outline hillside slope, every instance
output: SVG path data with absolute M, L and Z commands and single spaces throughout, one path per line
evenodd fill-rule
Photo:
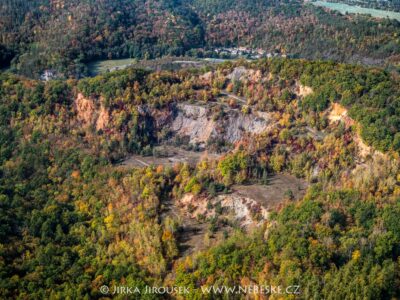
M 400 25 L 398 21 L 376 20 L 367 17 L 338 15 L 299 1 L 235 0 L 182 1 L 174 0 L 125 0 L 117 1 L 103 0 L 99 1 L 87 0 L 82 1 L 68 0 L 51 1 L 47 0 L 24 1 L 20 0 L 1 0 L 0 5 L 0 67 L 8 64 L 14 56 L 12 64 L 17 71 L 31 77 L 37 77 L 46 69 L 54 70 L 59 76 L 72 76 L 77 77 L 87 74 L 85 63 L 95 59 L 128 57 L 147 58 L 158 57 L 162 55 L 180 55 L 187 53 L 194 55 L 203 55 L 215 47 L 226 46 L 242 46 L 265 49 L 269 52 L 281 52 L 312 59 L 326 58 L 350 62 L 361 62 L 369 64 L 396 64 L 400 53 L 399 40 Z
M 399 111 L 399 80 L 381 69 L 301 60 L 274 59 L 249 62 L 224 63 L 204 74 L 198 70 L 163 71 L 157 72 L 130 69 L 79 80 L 36 81 L 4 73 L 0 75 L 0 298 L 97 298 L 114 296 L 101 291 L 100 286 L 133 286 L 144 292 L 147 286 L 189 287 L 189 293 L 184 295 L 172 294 L 171 298 L 197 299 L 227 297 L 232 295 L 213 295 L 202 292 L 202 288 L 214 286 L 300 286 L 298 298 L 357 298 L 382 299 L 399 297 L 400 215 Z M 172 146 L 186 148 L 185 152 L 205 150 L 195 164 L 181 163 L 126 165 L 119 163 L 133 154 L 143 162 L 166 154 L 157 151 Z M 200 127 L 199 123 L 211 124 L 212 134 L 206 135 L 193 134 L 187 129 Z M 359 141 L 360 134 L 367 144 L 383 151 L 383 155 L 368 150 Z M 244 128 L 234 125 L 237 119 L 246 120 Z M 149 299 L 162 298 L 166 295 L 146 294 Z M 235 294 L 235 298 L 242 299 L 250 295 Z M 278 187 L 277 178 L 285 179 Z

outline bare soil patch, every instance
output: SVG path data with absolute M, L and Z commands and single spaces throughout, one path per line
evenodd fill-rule
M 149 156 L 133 155 L 119 164 L 119 166 L 131 168 L 140 168 L 152 165 L 158 166 L 159 165 L 168 166 L 172 166 L 178 163 L 187 163 L 191 165 L 196 165 L 199 161 L 207 159 L 217 159 L 221 154 L 210 153 L 207 151 L 198 152 L 192 151 L 188 151 L 177 147 L 169 146 L 163 146 L 161 147 L 157 147 L 156 151 L 162 152 L 162 156 Z
M 274 209 L 286 199 L 287 199 L 290 192 L 287 192 L 290 190 L 293 196 L 293 200 L 298 200 L 302 198 L 305 194 L 308 185 L 306 181 L 289 174 L 278 174 L 269 178 L 269 183 L 266 185 L 236 185 L 232 188 L 234 192 L 242 196 L 250 198 L 255 200 L 261 205 L 268 210 Z
M 179 239 L 180 255 L 183 257 L 203 250 L 224 240 L 224 233 L 230 235 L 235 229 L 230 225 L 234 224 L 247 230 L 256 227 L 257 222 L 264 220 L 268 218 L 265 214 L 261 215 L 259 221 L 245 222 L 249 217 L 248 212 L 242 202 L 252 203 L 253 200 L 268 211 L 276 209 L 288 199 L 288 189 L 293 197 L 293 201 L 301 199 L 305 194 L 308 185 L 306 181 L 295 177 L 289 174 L 278 174 L 270 178 L 268 185 L 235 185 L 232 189 L 232 193 L 224 195 L 219 195 L 212 199 L 198 198 L 194 198 L 189 195 L 183 196 L 189 199 L 194 199 L 189 206 L 193 208 L 188 210 L 188 205 L 182 205 L 182 201 L 178 201 L 171 203 L 170 212 L 178 216 L 182 225 Z M 213 209 L 205 208 L 209 200 L 215 208 L 215 202 L 222 201 L 223 213 L 217 217 L 220 220 L 227 220 L 227 222 L 218 222 L 218 227 L 213 234 L 209 234 L 210 223 L 209 219 L 214 215 Z M 201 222 L 195 212 L 201 212 L 206 218 Z M 230 207 L 229 211 L 225 210 L 225 207 Z M 208 233 L 210 238 L 205 238 Z M 240 226 L 246 224 L 251 226 Z

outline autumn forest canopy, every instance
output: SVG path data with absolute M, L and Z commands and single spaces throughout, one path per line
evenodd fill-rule
M 400 295 L 400 82 L 398 71 L 400 22 L 394 20 L 339 14 L 298 1 L 234 0 L 119 0 L 38 0 L 32 1 L 0 0 L 0 299 L 258 299 L 264 296 L 270 299 L 398 299 Z M 135 57 L 142 63 L 164 56 L 182 57 L 187 64 L 172 70 L 130 67 L 89 77 L 88 63 L 98 59 Z M 217 48 L 242 46 L 290 56 L 258 59 L 229 59 L 220 63 L 186 62 L 187 57 L 205 58 Z M 217 292 L 210 287 L 281 287 L 284 293 Z M 112 293 L 114 287 L 134 287 L 135 294 Z M 149 287 L 175 287 L 170 293 L 147 292 Z M 41 75 L 49 69 L 57 75 L 45 81 Z
M 261 48 L 270 52 L 276 51 L 304 58 L 317 59 L 331 59 L 345 62 L 392 66 L 398 64 L 400 23 L 396 20 L 382 19 L 378 20 L 364 16 L 341 15 L 336 12 L 330 12 L 298 0 L 291 1 L 243 0 L 192 0 L 188 1 L 170 0 L 155 1 L 151 0 L 95 0 L 76 1 L 72 0 L 36 0 L 32 1 L 16 0 L 1 0 L 0 5 L 0 66 L 11 65 L 16 72 L 32 77 L 37 77 L 46 69 L 54 70 L 62 77 L 79 77 L 88 74 L 86 63 L 97 59 L 118 58 L 154 58 L 166 55 L 180 56 L 185 55 L 199 56 L 210 55 L 215 47 L 227 47 L 242 46 L 254 48 Z

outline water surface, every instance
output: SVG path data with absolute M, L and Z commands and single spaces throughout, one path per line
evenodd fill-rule
M 395 19 L 399 21 L 400 21 L 400 13 L 391 11 L 382 10 L 367 8 L 340 3 L 335 3 L 324 1 L 316 1 L 311 3 L 316 6 L 325 7 L 332 10 L 336 10 L 343 14 L 347 13 L 360 14 L 371 15 L 372 17 L 381 18 L 386 18 Z

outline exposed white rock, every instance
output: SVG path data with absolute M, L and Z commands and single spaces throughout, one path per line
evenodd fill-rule
M 270 213 L 255 200 L 250 198 L 233 193 L 234 194 L 221 195 L 209 200 L 207 198 L 203 197 L 198 198 L 191 194 L 186 194 L 180 199 L 178 204 L 187 212 L 189 213 L 191 218 L 196 218 L 201 215 L 207 218 L 211 218 L 215 216 L 216 212 L 214 208 L 212 209 L 207 209 L 209 201 L 213 207 L 219 203 L 220 203 L 222 209 L 227 210 L 232 217 L 239 222 L 240 226 L 245 227 L 253 227 L 262 225 L 266 219 L 267 221 Z
M 172 130 L 176 132 L 178 135 L 185 136 L 190 136 L 190 143 L 206 143 L 215 128 L 215 124 L 213 120 L 207 117 L 207 111 L 205 107 L 190 105 L 179 105 L 178 108 L 179 110 L 177 115 L 172 124 Z
M 178 112 L 172 124 L 171 128 L 177 135 L 190 137 L 190 143 L 205 143 L 211 138 L 217 138 L 222 139 L 230 143 L 235 143 L 250 135 L 255 135 L 260 134 L 268 129 L 271 124 L 271 119 L 268 113 L 261 113 L 257 115 L 253 114 L 244 114 L 238 111 L 232 110 L 227 111 L 225 117 L 215 120 L 213 119 L 209 108 L 194 105 L 184 104 L 178 105 Z
M 246 81 L 257 82 L 261 81 L 262 77 L 262 74 L 260 70 L 246 69 L 245 67 L 241 66 L 242 67 L 237 67 L 226 77 L 232 81 Z

